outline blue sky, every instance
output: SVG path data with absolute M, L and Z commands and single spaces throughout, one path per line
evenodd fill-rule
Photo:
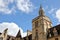
M 10 23 L 12 22 L 16 24 L 23 29 L 24 33 L 25 32 L 28 30 L 32 30 L 32 19 L 33 19 L 39 15 L 39 14 L 38 11 L 39 13 L 40 4 L 42 4 L 46 17 L 47 16 L 51 19 L 52 23 L 53 27 L 54 26 L 60 23 L 60 16 L 59 18 L 60 14 L 60 0 L 7 0 L 3 1 L 5 0 L 0 0 L 0 24 L 5 22 Z M 12 28 L 12 27 L 11 26 L 11 28 Z

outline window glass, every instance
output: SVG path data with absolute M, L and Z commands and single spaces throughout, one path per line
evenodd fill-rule
M 58 33 L 56 29 L 55 27 L 53 31 L 55 37 L 56 35 L 57 37 Z

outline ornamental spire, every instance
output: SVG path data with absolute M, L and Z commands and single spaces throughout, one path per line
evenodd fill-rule
M 40 5 L 39 14 L 39 16 L 44 16 L 44 11 L 42 7 L 42 5 Z

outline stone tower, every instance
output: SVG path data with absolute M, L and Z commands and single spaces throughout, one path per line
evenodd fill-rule
M 32 40 L 47 40 L 47 32 L 48 28 L 51 28 L 51 24 L 52 24 L 50 19 L 44 14 L 44 11 L 41 5 L 39 11 L 39 16 L 38 16 L 32 20 Z

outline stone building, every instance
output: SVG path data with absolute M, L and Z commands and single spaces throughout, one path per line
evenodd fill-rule
M 28 36 L 24 37 L 24 40 L 60 40 L 60 24 L 55 26 L 52 26 L 52 23 L 49 17 L 46 16 L 42 7 L 43 6 L 40 6 L 39 13 L 39 15 L 35 18 L 32 20 L 32 34 L 27 37 Z
M 20 29 L 18 32 L 16 36 L 17 37 L 15 37 L 8 35 L 7 34 L 7 30 L 9 29 L 4 30 L 4 32 L 2 33 L 0 33 L 0 40 L 60 40 L 60 24 L 55 26 L 52 26 L 52 23 L 50 19 L 48 19 L 50 18 L 46 16 L 42 7 L 43 6 L 40 6 L 39 13 L 39 15 L 35 18 L 32 20 L 32 31 L 27 31 L 27 36 L 22 38 L 21 36 Z
M 0 40 L 7 40 L 7 30 L 9 29 L 5 29 L 3 33 L 0 33 Z
M 12 36 L 7 34 L 8 29 L 5 29 L 3 33 L 0 33 L 0 40 L 22 40 L 22 39 L 21 35 L 20 30 L 18 32 L 16 36 Z

